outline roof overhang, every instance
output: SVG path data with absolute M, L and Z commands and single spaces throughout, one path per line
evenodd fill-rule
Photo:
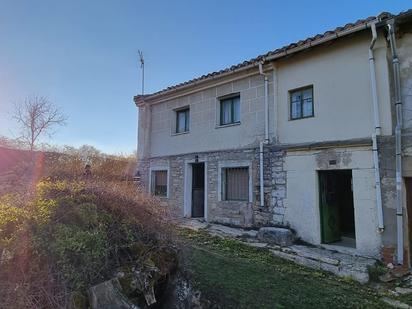
M 412 9 L 396 15 L 384 12 L 377 16 L 358 21 L 352 24 L 347 24 L 343 27 L 339 27 L 331 31 L 326 32 L 286 46 L 256 57 L 252 59 L 219 71 L 210 73 L 194 79 L 178 84 L 148 95 L 138 95 L 134 97 L 134 101 L 137 106 L 141 106 L 147 103 L 156 103 L 170 97 L 170 98 L 179 93 L 183 93 L 189 89 L 196 87 L 200 87 L 242 72 L 249 70 L 256 70 L 261 62 L 273 62 L 286 57 L 324 44 L 368 29 L 373 22 L 378 27 L 382 27 L 390 20 L 404 20 L 412 17 Z

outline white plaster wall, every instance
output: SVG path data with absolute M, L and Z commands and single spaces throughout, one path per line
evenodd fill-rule
M 352 37 L 342 39 L 328 46 L 321 47 L 281 61 L 277 64 L 278 80 L 278 135 L 281 143 L 297 143 L 370 137 L 374 129 L 368 54 L 370 35 L 369 32 Z M 391 135 L 391 119 L 388 74 L 388 68 L 386 60 L 386 46 L 381 32 L 375 46 L 376 70 L 378 94 L 382 132 L 386 135 Z M 314 94 L 314 118 L 289 121 L 289 90 L 301 87 L 313 84 Z
M 285 166 L 287 173 L 287 196 L 284 202 L 285 206 L 285 223 L 290 225 L 304 241 L 317 245 L 321 244 L 321 236 L 318 181 L 318 170 L 339 169 L 352 169 L 355 219 L 356 247 L 353 251 L 359 254 L 373 256 L 378 256 L 381 241 L 380 236 L 377 232 L 377 222 L 375 190 L 372 152 L 365 148 L 346 148 L 337 150 L 321 151 L 302 151 L 288 152 L 285 161 Z M 335 160 L 338 158 L 336 166 L 327 166 L 330 158 Z
M 370 137 L 374 129 L 373 114 L 368 55 L 370 32 L 365 32 L 349 38 L 343 38 L 329 45 L 316 48 L 277 62 L 277 86 L 273 87 L 273 74 L 269 71 L 269 112 L 270 118 L 269 129 L 271 138 L 277 126 L 278 142 L 289 144 Z M 152 105 L 151 119 L 151 129 L 147 153 L 152 157 L 206 151 L 221 150 L 255 145 L 264 136 L 264 93 L 263 78 L 257 74 L 257 68 L 255 76 L 245 78 L 157 104 Z M 392 131 L 387 53 L 387 48 L 381 32 L 374 49 L 381 125 L 383 135 L 390 135 Z M 289 90 L 308 85 L 314 85 L 314 118 L 289 121 Z M 241 125 L 226 127 L 219 127 L 217 122 L 219 110 L 218 97 L 240 91 L 241 101 Z M 177 135 L 173 134 L 175 119 L 174 109 L 190 105 L 190 133 Z M 274 109 L 274 89 L 276 89 L 277 109 Z M 221 83 L 221 78 L 215 81 Z
M 206 151 L 240 148 L 254 144 L 264 136 L 264 82 L 261 76 L 255 75 L 192 94 L 158 104 L 152 105 L 150 144 L 150 153 L 151 157 Z M 239 125 L 219 127 L 218 123 L 219 111 L 219 96 L 240 92 L 241 116 Z M 190 129 L 188 133 L 178 135 L 174 134 L 175 124 L 175 108 L 190 106 Z M 271 81 L 272 77 L 270 73 L 269 101 L 273 103 L 273 87 Z
M 405 33 L 397 40 L 398 46 L 398 54 L 400 62 L 401 88 L 402 99 L 403 107 L 403 127 L 409 131 L 412 131 L 412 33 Z

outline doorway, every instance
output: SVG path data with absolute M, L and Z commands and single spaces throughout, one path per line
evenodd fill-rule
M 200 163 L 192 163 L 192 181 L 191 204 L 191 213 L 193 218 L 205 218 L 205 166 L 204 161 Z
M 407 177 L 403 179 L 405 180 L 406 195 L 406 199 L 407 217 L 408 239 L 409 237 L 409 261 L 412 261 L 412 177 Z
M 352 170 L 330 170 L 328 171 L 319 171 L 320 212 L 321 230 L 321 237 L 322 243 L 338 245 L 349 247 L 356 247 L 354 209 L 352 183 Z

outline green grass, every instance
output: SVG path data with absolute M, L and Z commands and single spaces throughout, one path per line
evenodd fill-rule
M 206 233 L 183 230 L 181 235 L 186 244 L 184 252 L 184 263 L 190 274 L 195 285 L 208 300 L 222 308 L 387 308 L 373 289 L 349 280 L 336 277 L 325 272 L 312 270 L 272 256 L 268 250 L 249 247 L 237 241 L 208 236 Z

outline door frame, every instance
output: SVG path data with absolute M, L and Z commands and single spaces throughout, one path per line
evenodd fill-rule
M 208 192 L 207 171 L 207 161 L 204 159 L 199 159 L 197 160 L 194 159 L 190 160 L 186 160 L 184 166 L 184 199 L 183 216 L 187 218 L 192 218 L 192 188 L 193 166 L 194 163 L 204 163 L 204 220 L 208 222 L 208 213 L 207 196 Z
M 412 200 L 409 199 L 408 196 L 412 196 L 412 190 L 407 188 L 412 187 L 412 177 L 406 176 L 402 178 L 402 184 L 404 191 L 403 197 L 403 201 L 404 209 L 403 207 L 404 214 L 406 214 L 404 222 L 404 251 L 406 250 L 408 256 L 405 258 L 404 256 L 404 266 L 406 261 L 409 268 L 412 268 L 412 225 L 408 223 L 410 223 L 412 215 Z M 409 181 L 410 185 L 407 185 Z M 409 201 L 409 206 L 408 204 Z
M 357 243 L 356 226 L 356 213 L 354 196 L 353 179 L 353 168 L 343 168 L 341 169 L 327 169 L 317 170 L 317 182 L 318 200 L 317 202 L 318 206 L 318 210 L 319 218 L 318 216 L 319 224 L 319 232 L 320 239 L 319 237 L 320 244 L 325 245 L 335 245 L 335 242 L 325 242 L 324 235 L 324 229 L 323 214 L 324 210 L 322 206 L 322 199 L 321 174 L 331 173 L 335 172 L 350 171 L 351 185 L 351 189 L 353 209 L 354 221 L 355 243 Z M 357 248 L 355 244 L 354 248 Z

